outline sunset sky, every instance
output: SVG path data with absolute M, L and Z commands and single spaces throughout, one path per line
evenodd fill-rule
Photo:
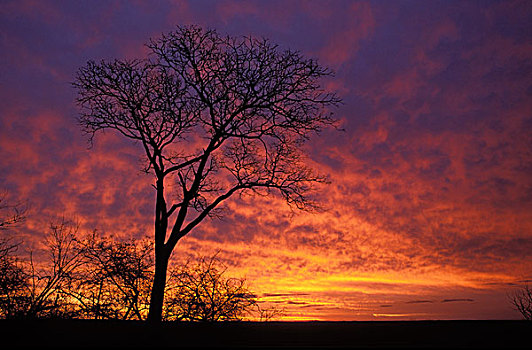
M 330 176 L 331 184 L 320 188 L 320 202 L 327 210 L 317 213 L 294 212 L 278 197 L 245 197 L 228 201 L 224 220 L 208 220 L 179 242 L 174 258 L 214 254 L 218 249 L 230 275 L 244 277 L 261 299 L 285 309 L 285 320 L 518 319 L 507 296 L 532 279 L 532 1 L 517 1 L 47 1 L 0 1 L 0 189 L 7 189 L 12 200 L 29 202 L 28 220 L 15 232 L 28 246 L 38 250 L 50 221 L 62 216 L 78 219 L 83 232 L 97 230 L 123 237 L 153 236 L 154 178 L 142 172 L 143 149 L 112 131 L 97 136 L 91 149 L 77 122 L 76 92 L 71 85 L 77 70 L 89 60 L 146 57 L 146 42 L 181 25 L 196 24 L 228 35 L 263 37 L 315 59 L 336 73 L 323 83 L 344 100 L 334 112 L 344 131 L 328 130 L 306 144 L 309 165 Z

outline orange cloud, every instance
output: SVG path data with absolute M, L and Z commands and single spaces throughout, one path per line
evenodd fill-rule
M 279 197 L 245 197 L 228 200 L 224 220 L 208 220 L 178 244 L 174 260 L 218 252 L 229 268 L 228 273 L 246 277 L 263 302 L 285 307 L 287 320 L 304 319 L 338 320 L 488 318 L 517 318 L 505 298 L 509 290 L 531 277 L 532 219 L 530 111 L 532 107 L 528 75 L 532 49 L 523 29 L 529 26 L 526 8 L 510 2 L 488 5 L 480 11 L 474 3 L 434 9 L 430 2 L 411 6 L 362 2 L 345 3 L 295 2 L 252 2 L 176 3 L 163 1 L 154 6 L 132 2 L 85 8 L 52 6 L 43 14 L 17 1 L 3 6 L 0 14 L 4 28 L 2 78 L 0 110 L 0 187 L 7 187 L 14 197 L 28 200 L 33 208 L 25 225 L 16 234 L 38 245 L 50 220 L 63 215 L 78 217 L 84 232 L 96 229 L 121 236 L 143 237 L 152 235 L 153 201 L 152 178 L 142 172 L 142 149 L 112 133 L 100 134 L 90 151 L 74 120 L 77 112 L 68 82 L 76 68 L 88 59 L 143 56 L 143 41 L 179 23 L 202 23 L 230 33 L 262 35 L 317 58 L 336 70 L 336 76 L 325 85 L 340 91 L 346 103 L 337 111 L 345 132 L 326 131 L 306 145 L 309 165 L 330 176 L 331 185 L 321 187 L 317 197 L 326 210 L 318 213 L 292 212 Z

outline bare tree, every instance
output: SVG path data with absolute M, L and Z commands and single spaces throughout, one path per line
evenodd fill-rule
M 52 223 L 45 242 L 47 256 L 45 263 L 36 264 L 31 253 L 28 262 L 14 255 L 17 245 L 3 242 L 1 250 L 1 277 L 0 312 L 4 318 L 28 318 L 75 317 L 75 306 L 68 301 L 67 295 L 63 292 L 70 283 L 71 275 L 80 265 L 79 253 L 74 249 L 75 237 L 79 227 L 64 219 L 56 224 Z
M 511 297 L 511 301 L 514 306 L 516 310 L 520 312 L 524 319 L 528 320 L 532 320 L 532 289 L 527 285 L 526 285 L 516 292 Z
M 149 319 L 156 322 L 161 320 L 169 257 L 178 241 L 196 227 L 207 217 L 216 217 L 223 202 L 235 194 L 251 193 L 267 195 L 276 190 L 290 205 L 300 209 L 314 209 L 316 204 L 309 195 L 314 183 L 325 182 L 325 178 L 306 166 L 301 152 L 301 146 L 313 134 L 335 123 L 326 108 L 341 103 L 335 94 L 324 91 L 318 81 L 332 73 L 312 59 L 306 59 L 298 52 L 283 50 L 264 39 L 223 37 L 215 31 L 192 27 L 182 27 L 149 43 L 150 57 L 142 60 L 89 62 L 79 70 L 74 85 L 78 92 L 77 101 L 81 109 L 79 122 L 92 141 L 98 131 L 112 129 L 142 144 L 147 162 L 145 170 L 154 174 L 156 191 L 154 233 L 155 270 L 150 302 Z
M 78 248 L 82 255 L 83 269 L 80 269 L 66 292 L 77 301 L 83 317 L 99 319 L 142 320 L 146 318 L 149 302 L 149 293 L 152 280 L 152 273 L 153 261 L 152 256 L 153 250 L 152 245 L 146 242 L 120 241 L 103 237 L 95 232 L 79 242 Z
M 51 224 L 42 255 L 47 259 L 38 263 L 34 262 L 32 252 L 27 260 L 17 255 L 18 244 L 5 240 L 0 241 L 0 318 L 8 319 L 19 318 L 75 318 L 129 320 L 145 320 L 148 312 L 150 291 L 153 278 L 152 244 L 145 240 L 133 240 L 123 241 L 99 235 L 96 231 L 79 240 L 78 225 L 63 219 L 59 224 Z M 225 277 L 226 270 L 216 257 L 202 257 L 197 264 L 187 263 L 171 270 L 165 293 L 167 297 L 164 306 L 164 319 L 170 321 L 182 320 L 191 321 L 223 321 L 249 318 L 267 320 L 278 315 L 281 310 L 261 307 L 256 295 L 247 288 L 245 279 Z
M 96 231 L 81 238 L 78 224 L 63 218 L 56 223 L 51 223 L 38 263 L 34 261 L 32 251 L 26 259 L 18 254 L 20 242 L 16 243 L 9 239 L 0 239 L 0 318 L 75 318 L 133 320 L 145 320 L 148 312 L 150 291 L 153 280 L 153 245 L 147 240 L 120 240 L 100 235 Z M 210 258 L 201 257 L 197 264 L 187 263 L 171 271 L 166 290 L 167 296 L 164 306 L 164 320 L 206 321 L 237 320 L 250 316 L 264 320 L 276 315 L 279 310 L 261 308 L 256 296 L 247 289 L 245 279 L 225 277 L 225 269 L 215 255 Z
M 22 305 L 27 305 L 24 293 L 26 289 L 27 275 L 20 261 L 15 253 L 18 247 L 19 243 L 14 243 L 9 239 L 2 237 L 0 240 L 0 318 L 16 318 L 20 313 L 20 309 L 23 309 Z
M 44 263 L 36 270 L 32 255 L 30 252 L 30 266 L 31 272 L 29 282 L 29 294 L 31 298 L 31 305 L 27 312 L 27 317 L 57 317 L 68 318 L 76 316 L 75 306 L 68 301 L 68 297 L 64 292 L 70 283 L 73 274 L 82 264 L 80 252 L 76 248 L 76 237 L 79 232 L 79 225 L 72 221 L 62 218 L 59 222 L 50 224 L 50 230 L 45 240 L 46 253 L 48 254 L 48 263 Z
M 78 270 L 71 285 L 64 292 L 77 301 L 77 306 L 80 310 L 79 315 L 85 318 L 98 319 L 141 320 L 146 319 L 149 303 L 150 288 L 153 278 L 152 246 L 149 242 L 132 240 L 122 241 L 102 236 L 94 232 L 79 242 L 78 248 L 83 256 L 83 268 Z M 169 321 L 212 321 L 239 320 L 248 316 L 264 320 L 274 316 L 278 310 L 261 308 L 256 296 L 247 289 L 245 278 L 229 278 L 225 276 L 225 269 L 216 256 L 208 258 L 202 256 L 195 265 L 189 262 L 171 270 L 165 293 L 166 297 L 163 309 L 163 319 Z
M 0 239 L 0 317 L 5 318 L 17 318 L 28 303 L 27 298 L 23 293 L 26 289 L 28 276 L 21 261 L 16 254 L 21 242 L 16 242 L 10 237 L 3 235 Z M 0 232 L 14 227 L 25 219 L 26 207 L 19 204 L 9 203 L 7 190 L 0 192 Z
M 218 259 L 216 254 L 210 258 L 202 257 L 194 264 L 189 262 L 171 271 L 166 291 L 166 298 L 163 311 L 163 319 L 168 320 L 203 321 L 234 321 L 251 318 L 267 319 L 275 315 L 278 310 L 261 308 L 258 297 L 247 288 L 245 278 L 230 278 L 225 276 L 226 269 Z

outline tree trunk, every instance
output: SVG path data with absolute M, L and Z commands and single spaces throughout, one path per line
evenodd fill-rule
M 167 269 L 169 257 L 165 243 L 166 232 L 168 223 L 167 210 L 164 195 L 164 176 L 158 176 L 156 191 L 157 189 L 155 217 L 155 265 L 154 278 L 151 290 L 149 310 L 147 321 L 153 323 L 157 323 L 161 322 L 164 299 L 164 294 L 166 283 Z
M 168 262 L 169 255 L 165 253 L 165 249 L 156 249 L 155 260 L 155 268 L 154 279 L 151 291 L 149 311 L 147 321 L 153 323 L 160 323 L 162 319 L 162 315 L 164 299 L 164 294 L 166 282 Z

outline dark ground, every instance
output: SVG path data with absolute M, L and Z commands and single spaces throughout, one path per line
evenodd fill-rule
M 532 334 L 532 322 L 522 321 L 432 321 L 350 322 L 268 322 L 264 323 L 246 322 L 224 323 L 164 323 L 156 327 L 139 322 L 127 321 L 56 320 L 16 321 L 0 320 L 0 348 L 25 347 L 37 348 L 67 346 L 72 348 L 83 347 L 99 348 L 104 347 L 183 347 L 270 348 L 440 348 L 523 348 L 530 346 L 529 340 Z

